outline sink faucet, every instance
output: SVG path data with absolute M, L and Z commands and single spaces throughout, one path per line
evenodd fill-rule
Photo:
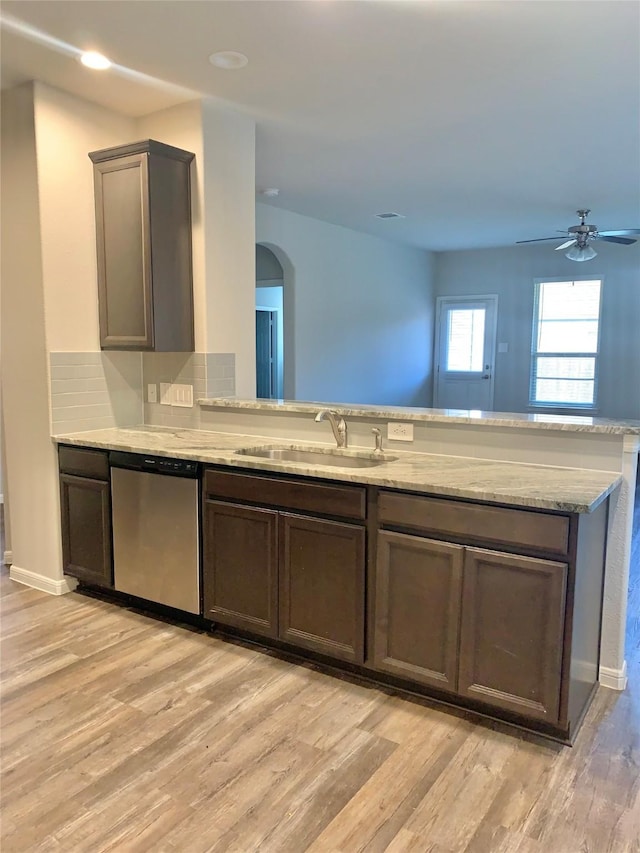
M 338 448 L 347 448 L 347 425 L 343 417 L 339 416 L 337 412 L 329 409 L 321 409 L 315 417 L 315 422 L 320 422 L 324 420 L 329 420 Z

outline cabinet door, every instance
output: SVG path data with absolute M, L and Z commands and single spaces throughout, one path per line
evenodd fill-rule
M 137 154 L 94 164 L 100 331 L 101 348 L 121 348 L 152 349 L 154 345 L 149 217 L 148 170 L 148 154 Z
M 464 547 L 456 545 L 393 532 L 381 531 L 378 535 L 375 599 L 374 668 L 408 679 L 452 691 L 456 689 L 463 560 Z
M 567 564 L 469 548 L 465 555 L 459 679 L 459 693 L 516 713 L 553 723 L 558 721 L 563 644 Z
M 280 621 L 280 638 L 301 647 L 348 661 L 360 663 L 364 661 L 364 598 L 365 530 L 354 525 L 281 513 L 281 534 L 280 597 L 279 613 Z
M 113 583 L 111 532 L 110 494 L 108 482 L 65 474 L 60 474 L 61 512 L 61 523 L 63 554 L 63 571 L 67 574 L 87 583 L 103 587 L 112 587 Z
M 205 500 L 204 505 L 203 582 L 204 590 L 204 616 L 216 622 L 245 629 L 267 637 L 277 637 L 277 513 L 267 509 L 247 507 L 219 501 Z

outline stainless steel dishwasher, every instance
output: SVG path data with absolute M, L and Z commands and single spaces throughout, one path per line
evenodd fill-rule
M 116 590 L 195 614 L 200 613 L 198 496 L 201 465 L 196 462 L 114 451 L 110 454 L 113 533 L 114 583 Z

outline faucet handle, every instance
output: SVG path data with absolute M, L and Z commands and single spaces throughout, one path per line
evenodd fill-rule
M 375 438 L 375 444 L 374 453 L 382 453 L 383 448 L 382 447 L 382 436 L 380 428 L 372 428 L 372 433 Z

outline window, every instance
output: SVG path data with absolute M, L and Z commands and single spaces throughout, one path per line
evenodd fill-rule
M 596 400 L 597 370 L 601 287 L 600 279 L 572 281 L 536 281 L 531 368 L 530 405 L 569 408 L 594 408 Z
M 453 309 L 448 312 L 446 371 L 482 372 L 484 360 L 485 314 L 485 308 L 466 308 L 464 309 Z

